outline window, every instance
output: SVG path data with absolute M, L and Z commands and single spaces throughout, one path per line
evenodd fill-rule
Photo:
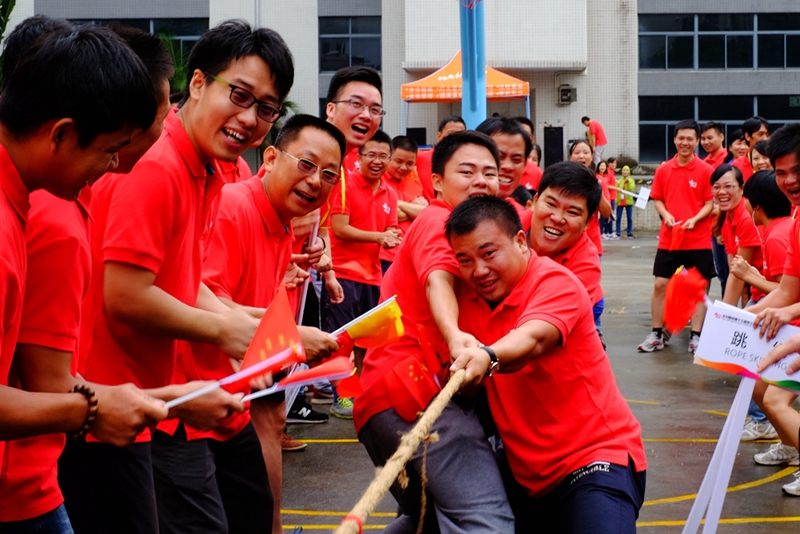
M 137 28 L 150 33 L 166 35 L 179 43 L 181 53 L 186 56 L 204 31 L 209 28 L 209 18 L 183 18 L 181 19 L 75 19 L 69 21 L 75 24 L 92 24 L 105 25 L 118 24 L 124 26 Z
M 640 69 L 670 70 L 675 69 L 775 69 L 800 68 L 800 13 L 779 13 L 761 15 L 743 14 L 653 15 L 639 15 L 639 37 Z
M 381 17 L 319 17 L 320 48 L 320 71 L 332 72 L 344 67 L 354 65 L 365 65 L 381 71 Z

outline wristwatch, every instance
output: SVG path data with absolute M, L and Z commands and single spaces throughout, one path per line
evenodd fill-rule
M 490 358 L 491 362 L 486 372 L 485 376 L 490 377 L 494 375 L 499 369 L 500 364 L 498 359 L 494 351 L 491 347 L 485 345 L 480 347 L 482 350 L 486 351 Z

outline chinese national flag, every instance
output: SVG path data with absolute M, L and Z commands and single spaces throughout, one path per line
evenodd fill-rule
M 385 387 L 392 407 L 405 421 L 412 422 L 417 419 L 419 412 L 424 411 L 430 402 L 439 392 L 439 388 L 432 377 L 428 368 L 415 357 L 411 356 L 396 365 L 384 378 Z
M 697 268 L 686 269 L 682 267 L 669 279 L 665 293 L 663 321 L 665 329 L 674 334 L 685 326 L 696 310 L 698 304 L 704 300 L 707 282 Z
M 267 359 L 292 346 L 300 347 L 299 353 L 292 353 L 287 357 L 259 373 L 259 374 L 274 373 L 290 368 L 293 364 L 305 362 L 305 358 L 298 329 L 294 321 L 294 316 L 284 287 L 281 287 L 275 298 L 265 312 L 243 360 L 240 371 L 244 370 Z M 246 391 L 252 376 L 226 385 L 225 389 L 231 392 L 237 392 Z
M 383 346 L 400 338 L 405 333 L 402 321 L 402 313 L 399 306 L 395 300 L 365 317 L 345 330 L 349 336 L 354 342 L 356 346 L 369 349 Z

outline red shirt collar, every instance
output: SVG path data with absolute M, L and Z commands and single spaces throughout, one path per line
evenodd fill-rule
M 198 179 L 205 179 L 207 175 L 206 167 L 191 142 L 181 121 L 177 116 L 178 109 L 173 109 L 167 116 L 164 123 L 164 133 L 172 138 L 178 152 L 188 167 L 193 178 Z
M 668 164 L 674 169 L 682 169 L 691 170 L 699 163 L 699 158 L 695 153 L 689 163 L 683 166 L 680 165 L 678 161 L 678 155 L 676 154 Z
M 350 173 L 349 177 L 358 188 L 369 190 L 371 193 L 374 186 L 366 181 L 360 171 L 356 170 L 354 172 Z M 383 179 L 381 179 L 378 187 L 374 194 L 378 195 L 382 190 L 386 190 L 386 186 L 383 181 Z
M 29 191 L 23 182 L 6 149 L 0 144 L 0 187 L 8 198 L 14 210 L 15 210 L 23 225 L 27 223 L 30 206 L 29 199 Z

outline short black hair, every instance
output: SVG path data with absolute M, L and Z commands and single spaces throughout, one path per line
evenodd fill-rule
M 744 181 L 743 176 L 741 170 L 734 166 L 729 164 L 723 164 L 715 169 L 710 178 L 710 184 L 713 185 L 718 181 L 728 172 L 733 172 L 736 180 L 740 187 L 744 187 Z
M 724 135 L 724 126 L 718 122 L 710 121 L 703 124 L 701 128 L 701 134 L 709 130 L 713 129 L 718 133 Z
M 744 121 L 742 126 L 742 130 L 743 136 L 745 135 L 752 136 L 756 132 L 763 126 L 769 131 L 770 127 L 769 122 L 762 117 L 758 116 L 754 116 Z
M 195 71 L 198 70 L 205 74 L 217 75 L 227 69 L 232 62 L 250 56 L 257 56 L 267 64 L 280 101 L 284 101 L 294 83 L 294 65 L 292 55 L 282 37 L 275 31 L 265 28 L 252 29 L 248 23 L 241 20 L 227 20 L 204 32 L 191 50 L 187 66 L 187 84 L 184 97 L 188 97 L 190 83 Z M 213 82 L 213 78 L 206 76 L 207 85 Z
M 777 184 L 774 171 L 768 170 L 762 170 L 753 174 L 744 185 L 744 196 L 749 200 L 751 205 L 754 209 L 760 206 L 768 218 L 775 219 L 791 215 L 792 205 L 781 191 Z
M 278 149 L 282 149 L 296 140 L 304 129 L 309 128 L 313 128 L 328 134 L 336 141 L 339 146 L 340 152 L 340 164 L 342 163 L 345 155 L 346 147 L 346 139 L 340 130 L 326 121 L 312 115 L 298 114 L 288 118 L 278 133 L 275 140 L 274 146 Z
M 512 198 L 524 207 L 528 202 L 533 200 L 533 196 L 532 192 L 523 186 L 518 186 L 511 195 L 511 199 Z
M 0 84 L 0 91 L 5 90 L 8 84 L 10 77 L 19 61 L 24 54 L 36 41 L 43 34 L 53 31 L 65 34 L 71 33 L 74 29 L 71 23 L 64 19 L 53 18 L 39 14 L 25 19 L 19 24 L 14 29 L 6 38 L 4 42 L 4 47 L 2 69 L 2 80 Z
M 581 122 L 583 123 L 591 120 L 590 117 L 586 116 L 584 116 L 581 118 Z
M 463 118 L 457 115 L 450 115 L 441 120 L 438 127 L 438 132 L 442 132 L 447 125 L 452 122 L 460 123 L 466 127 L 466 124 Z
M 608 157 L 606 161 L 607 163 L 608 164 L 616 162 L 616 158 L 612 157 Z
M 393 138 L 391 143 L 392 151 L 393 152 L 398 149 L 404 150 L 410 152 L 417 153 L 418 149 L 418 145 L 412 138 L 407 136 L 400 135 Z
M 114 24 L 110 28 L 121 37 L 142 61 L 149 74 L 155 88 L 160 92 L 162 85 L 174 76 L 174 66 L 172 57 L 161 39 L 157 36 L 136 28 Z
M 579 163 L 566 161 L 553 164 L 544 170 L 539 186 L 538 193 L 541 196 L 547 188 L 559 191 L 568 196 L 580 197 L 585 199 L 587 208 L 587 222 L 594 215 L 599 205 L 602 194 L 602 187 L 594 173 L 590 169 Z
M 732 131 L 730 137 L 731 141 L 742 140 L 744 140 L 744 136 L 741 128 L 737 128 L 733 130 Z
M 377 130 L 375 133 L 367 142 L 375 142 L 387 144 L 391 152 L 392 149 L 392 140 L 390 136 L 385 132 L 381 130 Z M 363 154 L 363 145 L 358 148 L 358 154 Z
M 489 220 L 496 223 L 511 240 L 523 229 L 519 216 L 514 207 L 507 201 L 494 196 L 480 196 L 471 198 L 459 204 L 453 211 L 448 218 L 445 225 L 445 237 L 450 241 L 454 238 L 469 234 L 475 230 L 482 222 Z
M 379 72 L 373 68 L 365 66 L 349 66 L 338 70 L 331 79 L 328 90 L 326 103 L 330 103 L 338 99 L 341 89 L 350 82 L 363 82 L 373 86 L 382 94 L 382 82 Z
M 753 151 L 757 152 L 763 156 L 767 156 L 767 154 L 769 147 L 769 140 L 762 140 L 758 142 L 751 148 L 750 153 L 751 159 Z
M 587 140 L 580 139 L 575 141 L 569 146 L 568 151 L 568 156 L 571 156 L 574 151 L 578 145 L 583 144 L 587 145 L 592 153 L 593 155 L 594 153 L 594 149 L 591 145 Z
M 777 159 L 793 153 L 795 153 L 800 161 L 800 123 L 788 123 L 774 132 L 770 137 L 767 151 L 768 155 L 774 167 Z
M 525 158 L 529 157 L 532 149 L 532 142 L 530 137 L 517 120 L 508 118 L 498 117 L 484 120 L 475 130 L 484 134 L 491 136 L 497 133 L 501 133 L 509 135 L 520 135 L 523 139 L 525 147 Z
M 485 134 L 479 132 L 468 130 L 456 132 L 446 137 L 436 145 L 432 157 L 432 173 L 443 176 L 446 164 L 449 162 L 455 152 L 462 146 L 471 144 L 481 146 L 489 150 L 493 157 L 499 169 L 500 159 L 499 152 L 495 143 L 490 137 Z
M 698 140 L 701 135 L 699 124 L 693 119 L 685 119 L 680 121 L 675 125 L 673 138 L 677 137 L 679 130 L 686 129 L 690 129 L 694 131 Z
M 534 135 L 536 130 L 535 131 L 535 127 L 533 123 L 528 117 L 524 116 L 518 116 L 513 118 L 513 121 L 514 120 L 522 125 L 528 126 L 531 130 L 531 134 Z
M 155 118 L 157 103 L 150 78 L 142 62 L 124 41 L 108 28 L 100 26 L 85 26 L 68 33 L 49 32 L 36 41 L 19 61 L 0 100 L 0 121 L 16 139 L 22 139 L 30 135 L 48 121 L 61 118 L 70 118 L 74 120 L 79 146 L 86 149 L 100 134 L 115 132 L 128 125 L 138 129 L 148 129 Z

